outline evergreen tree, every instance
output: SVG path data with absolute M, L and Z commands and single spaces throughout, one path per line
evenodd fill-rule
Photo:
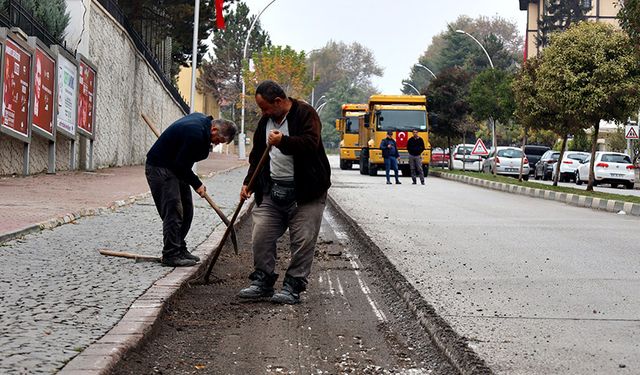
M 545 0 L 544 14 L 538 22 L 539 33 L 536 41 L 539 47 L 546 47 L 549 42 L 549 34 L 553 32 L 566 30 L 573 24 L 586 19 L 586 14 L 592 9 L 592 1 L 588 0 Z
M 31 14 L 35 21 L 36 21 L 48 31 L 54 39 L 61 41 L 64 37 L 66 28 L 70 21 L 70 16 L 67 10 L 65 0 L 22 0 L 20 3 L 27 13 Z M 4 0 L 2 6 L 3 9 L 8 5 L 8 1 Z

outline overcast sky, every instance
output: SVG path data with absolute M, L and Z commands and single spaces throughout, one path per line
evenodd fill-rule
M 518 0 L 450 0 L 446 1 L 424 0 L 277 0 L 266 9 L 260 18 L 263 29 L 268 31 L 274 45 L 288 45 L 297 50 L 309 51 L 322 47 L 330 40 L 341 41 L 347 43 L 358 42 L 371 50 L 374 54 L 377 62 L 384 70 L 383 77 L 374 79 L 374 83 L 384 94 L 400 94 L 402 79 L 408 78 L 411 67 L 429 46 L 433 36 L 445 30 L 447 23 L 454 21 L 460 15 L 468 15 L 474 17 L 482 15 L 491 17 L 497 15 L 516 22 L 523 36 L 526 26 L 526 11 L 520 11 Z M 245 0 L 253 15 L 258 13 L 272 0 Z

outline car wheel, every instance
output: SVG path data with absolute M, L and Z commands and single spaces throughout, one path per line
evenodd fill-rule
M 634 184 L 633 182 L 629 182 L 625 184 L 625 187 L 628 189 L 632 189 L 634 188 Z
M 575 181 L 576 185 L 582 185 L 582 179 L 581 181 L 579 173 L 580 172 L 576 171 L 575 176 Z
M 611 184 L 611 188 L 618 188 L 618 184 L 616 183 L 611 183 L 610 186 Z
M 523 175 L 522 177 L 524 181 L 528 181 L 529 180 L 529 176 L 527 175 Z

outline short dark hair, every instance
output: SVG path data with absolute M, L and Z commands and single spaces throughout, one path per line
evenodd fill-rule
M 261 97 L 269 103 L 273 103 L 276 98 L 286 99 L 288 97 L 284 91 L 281 86 L 274 81 L 270 80 L 263 81 L 257 86 L 255 95 L 261 95 Z
M 393 131 L 389 130 L 388 130 L 386 134 L 389 135 L 393 135 Z
M 213 126 L 217 127 L 221 135 L 226 138 L 228 144 L 234 139 L 237 132 L 237 128 L 235 124 L 231 121 L 223 119 L 215 119 L 211 121 Z

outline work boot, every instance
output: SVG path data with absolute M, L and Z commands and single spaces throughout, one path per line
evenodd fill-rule
M 423 179 L 421 179 L 421 184 L 424 185 L 425 185 L 425 180 Z
M 395 183 L 397 184 L 401 184 L 400 180 L 398 179 L 397 178 Z
M 256 270 L 248 277 L 252 281 L 250 286 L 241 290 L 238 294 L 239 298 L 254 300 L 270 297 L 274 294 L 274 290 L 273 286 L 278 276 L 278 274 L 267 275 L 266 273 L 260 270 Z
M 200 262 L 200 258 L 198 256 L 194 255 L 185 248 L 184 248 L 180 250 L 180 257 L 184 259 L 187 259 L 192 260 L 196 262 Z
M 190 267 L 196 265 L 197 262 L 195 260 L 178 257 L 164 257 L 163 255 L 161 262 L 162 266 L 171 267 Z
M 302 278 L 296 278 L 286 275 L 283 283 L 283 287 L 281 291 L 274 294 L 271 298 L 271 302 L 281 304 L 287 304 L 291 305 L 300 303 L 300 293 L 306 289 L 306 281 Z
M 416 184 L 417 183 L 416 178 L 412 178 L 412 184 Z
M 391 181 L 387 181 L 386 184 L 392 184 Z

